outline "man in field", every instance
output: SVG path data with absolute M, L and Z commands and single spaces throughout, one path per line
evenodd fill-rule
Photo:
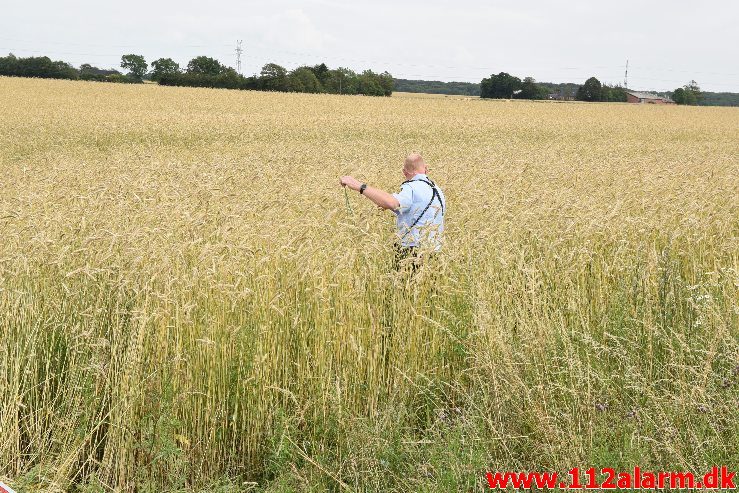
M 392 194 L 362 183 L 351 176 L 341 176 L 340 184 L 362 194 L 382 209 L 391 210 L 396 216 L 397 228 L 396 259 L 397 263 L 406 258 L 413 258 L 415 267 L 421 252 L 435 252 L 441 249 L 446 204 L 443 191 L 427 177 L 428 168 L 420 154 L 409 154 L 404 163 L 403 172 L 406 180 L 401 185 L 400 192 Z

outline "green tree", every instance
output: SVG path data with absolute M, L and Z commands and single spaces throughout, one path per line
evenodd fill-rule
M 312 67 L 305 67 L 313 72 L 316 77 L 321 84 L 324 85 L 328 77 L 330 71 L 328 67 L 325 63 L 321 63 Z
M 357 93 L 372 96 L 384 96 L 386 93 L 381 77 L 377 74 L 370 70 L 366 70 L 358 77 Z
M 287 91 L 287 70 L 281 66 L 273 63 L 269 63 L 264 65 L 260 73 L 260 87 L 265 90 L 272 91 Z
M 611 87 L 607 86 L 603 86 L 603 91 L 601 99 L 602 101 L 617 102 L 627 102 L 627 95 L 624 88 L 618 85 Z
M 146 73 L 148 66 L 143 56 L 139 55 L 130 54 L 122 56 L 120 66 L 124 69 L 128 70 L 130 76 L 140 81 Z
M 481 97 L 484 98 L 508 99 L 512 98 L 515 92 L 521 89 L 522 82 L 519 78 L 504 72 L 502 72 L 496 75 L 492 75 L 488 78 L 483 79 L 481 82 Z
M 286 90 L 290 92 L 297 92 L 318 93 L 323 91 L 320 81 L 312 70 L 306 67 L 299 67 L 291 72 L 287 77 L 286 84 Z
M 151 63 L 152 70 L 151 75 L 151 79 L 155 81 L 159 81 L 163 76 L 167 75 L 176 74 L 180 72 L 180 68 L 178 64 L 170 58 L 161 58 L 156 60 Z
M 187 72 L 191 74 L 198 74 L 215 76 L 221 74 L 226 68 L 217 60 L 213 58 L 205 56 L 199 56 L 188 61 Z
M 392 76 L 389 72 L 386 71 L 379 75 L 379 83 L 383 90 L 385 96 L 391 96 L 394 89 L 394 80 Z
M 585 83 L 585 84 L 578 89 L 576 94 L 575 99 L 581 101 L 587 101 L 592 102 L 597 101 L 601 101 L 602 86 L 599 80 L 594 77 L 590 77 Z
M 456 82 L 448 82 L 400 79 L 393 78 L 393 89 L 402 92 L 439 94 L 459 95 L 480 96 L 480 83 Z
M 696 105 L 702 100 L 703 96 L 699 86 L 693 79 L 691 82 L 680 88 L 677 88 L 672 94 L 672 99 L 679 105 Z
M 675 103 L 679 105 L 683 105 L 688 104 L 686 92 L 684 88 L 681 87 L 674 90 L 672 94 L 672 98 Z
M 369 77 L 361 75 L 358 80 L 357 93 L 370 96 L 379 96 L 384 94 L 384 91 L 380 85 L 375 78 Z
M 53 61 L 48 57 L 37 57 L 19 58 L 10 53 L 7 57 L 0 57 L 0 75 L 27 77 L 49 78 L 60 79 L 79 79 L 79 71 L 64 61 Z
M 601 86 L 601 90 L 600 97 L 599 101 L 607 102 L 610 101 L 611 93 L 611 89 L 607 84 L 606 86 L 605 84 Z
M 19 64 L 19 60 L 13 53 L 9 53 L 7 57 L 0 57 L 0 75 L 11 76 L 16 76 L 17 74 Z
M 680 105 L 684 104 L 685 98 L 684 89 L 682 88 L 678 88 L 673 91 L 671 97 L 676 104 Z
M 526 77 L 523 81 L 521 85 L 520 92 L 514 96 L 518 99 L 527 99 L 531 100 L 544 99 L 547 97 L 548 93 L 547 89 L 542 87 L 537 84 L 534 78 L 530 77 Z
M 101 69 L 86 63 L 80 66 L 79 72 L 80 79 L 96 81 L 115 81 L 120 79 L 115 77 L 111 80 L 109 76 L 116 76 L 124 77 L 121 73 L 116 70 L 110 69 Z
M 326 81 L 324 84 L 324 91 L 334 94 L 357 94 L 358 86 L 358 76 L 353 70 L 341 67 L 340 68 L 329 71 L 326 77 Z
M 703 98 L 703 96 L 700 88 L 695 80 L 691 80 L 688 84 L 684 86 L 685 91 L 690 94 L 688 97 L 691 102 L 687 104 L 698 104 Z
M 224 69 L 221 73 L 216 76 L 210 76 L 214 79 L 213 87 L 232 89 L 238 89 L 244 85 L 244 77 L 237 73 L 235 69 L 229 67 Z

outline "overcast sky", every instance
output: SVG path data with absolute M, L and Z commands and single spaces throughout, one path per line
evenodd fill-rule
M 105 68 L 118 67 L 123 53 L 143 54 L 148 61 L 169 56 L 183 66 L 194 56 L 209 55 L 234 68 L 236 39 L 244 39 L 243 72 L 248 75 L 258 72 L 265 62 L 274 62 L 290 68 L 319 62 L 356 69 L 388 70 L 397 78 L 479 82 L 482 77 L 503 71 L 544 81 L 581 83 L 592 74 L 607 83 L 623 83 L 625 64 L 629 59 L 629 87 L 636 89 L 672 90 L 695 78 L 704 90 L 739 92 L 739 1 L 625 0 L 598 3 L 592 0 L 466 1 L 419 0 L 403 1 L 278 0 L 273 2 L 242 0 L 131 0 L 115 3 L 102 0 L 2 0 L 0 4 L 0 54 L 11 52 L 21 57 L 46 55 L 78 65 L 85 62 Z

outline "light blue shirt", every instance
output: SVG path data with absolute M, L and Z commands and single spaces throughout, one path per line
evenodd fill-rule
M 441 248 L 444 227 L 442 205 L 445 213 L 446 205 L 444 194 L 436 184 L 438 195 L 434 197 L 432 188 L 421 180 L 430 181 L 425 174 L 417 174 L 408 182 L 403 184 L 399 193 L 392 194 L 398 201 L 400 205 L 398 210 L 393 211 L 396 215 L 398 236 L 401 245 L 405 247 L 429 247 L 437 251 Z M 431 204 L 415 226 L 411 226 L 431 201 Z

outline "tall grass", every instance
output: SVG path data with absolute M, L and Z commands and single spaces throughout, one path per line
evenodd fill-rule
M 372 98 L 234 92 L 0 78 L 0 345 L 0 476 L 20 489 L 99 491 L 249 490 L 286 491 L 444 491 L 480 489 L 488 469 L 566 470 L 576 465 L 701 470 L 716 463 L 739 467 L 739 264 L 739 171 L 737 111 L 733 109 Z M 410 150 L 422 151 L 450 202 L 444 255 L 412 276 L 392 270 L 392 220 L 355 196 L 348 211 L 336 177 L 350 172 L 391 191 L 399 184 L 401 159 Z

